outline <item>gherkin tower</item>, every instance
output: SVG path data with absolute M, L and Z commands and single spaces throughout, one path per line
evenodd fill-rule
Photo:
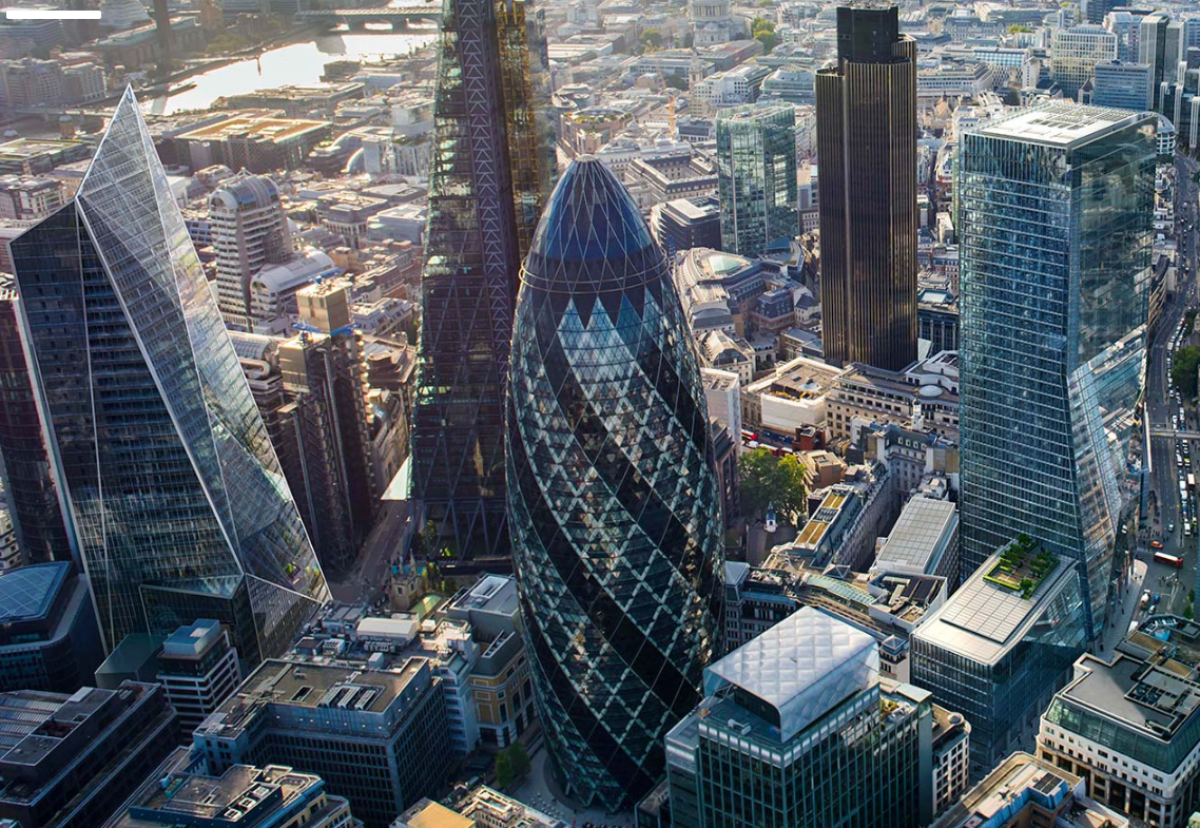
M 514 324 L 506 429 L 508 519 L 540 714 L 554 766 L 568 792 L 583 803 L 615 810 L 633 805 L 664 773 L 664 733 L 699 703 L 702 668 L 719 649 L 723 564 L 718 491 L 697 357 L 666 262 L 631 197 L 601 162 L 590 156 L 573 162 L 556 188 L 543 215 L 524 268 Z

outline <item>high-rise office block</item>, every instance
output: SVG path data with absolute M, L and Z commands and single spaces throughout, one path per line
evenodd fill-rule
M 1072 681 L 1057 693 L 1042 717 L 1037 737 L 1038 756 L 1086 780 L 1086 793 L 1132 818 L 1135 825 L 1152 825 L 1164 828 L 1183 828 L 1200 805 L 1200 682 L 1196 681 L 1194 641 L 1164 648 L 1158 638 L 1136 633 L 1106 659 L 1085 653 L 1076 661 Z
M 1038 548 L 1013 542 L 986 561 L 941 608 L 927 616 L 911 637 L 910 675 L 912 682 L 931 691 L 936 702 L 965 715 L 971 726 L 970 745 L 973 778 L 978 778 L 1020 743 L 1021 733 L 1034 725 L 1055 691 L 1070 678 L 1071 665 L 1086 645 L 1086 616 L 1079 572 L 1071 562 L 1053 558 Z
M 284 647 L 328 597 L 327 585 L 294 504 L 133 95 L 125 93 L 74 200 L 10 244 L 23 309 L 22 321 L 51 459 L 77 553 L 89 577 L 105 647 L 111 651 L 128 633 L 172 630 L 201 616 L 235 625 L 235 641 L 254 644 L 242 657 L 253 662 Z
M 250 282 L 266 265 L 284 262 L 292 256 L 292 235 L 276 183 L 264 175 L 239 174 L 222 182 L 209 198 L 209 225 L 212 229 L 212 245 L 217 255 L 216 295 L 222 317 L 231 328 L 250 331 L 254 329 Z
M 1084 18 L 1087 23 L 1096 24 L 1102 24 L 1107 14 L 1113 11 L 1117 6 L 1125 5 L 1124 0 L 1083 0 L 1083 8 Z
M 164 688 L 168 700 L 177 712 L 182 731 L 188 735 L 211 713 L 237 689 L 240 678 L 237 656 L 228 634 L 215 619 L 201 619 L 192 624 L 181 627 L 165 639 L 158 654 L 156 679 Z
M 12 819 L 19 828 L 91 828 L 104 822 L 179 743 L 177 717 L 158 685 L 126 681 L 114 690 L 85 687 L 71 694 L 22 691 L 0 694 L 0 824 Z
M 392 670 L 382 671 L 268 659 L 250 676 L 239 691 L 193 733 L 193 744 L 204 756 L 210 772 L 220 774 L 238 764 L 287 764 L 305 772 L 319 774 L 326 782 L 331 793 L 347 798 L 368 828 L 387 828 L 399 813 L 423 796 L 435 794 L 444 782 L 453 756 L 447 717 L 447 705 L 433 661 L 413 657 Z
M 916 151 L 916 43 L 900 33 L 897 8 L 864 5 L 837 8 L 837 66 L 819 72 L 816 78 L 818 150 L 820 161 L 821 194 L 819 208 L 821 247 L 821 293 L 825 360 L 839 366 L 854 362 L 899 371 L 916 359 L 918 333 Z
M 1113 11 L 1106 15 L 1103 22 L 1103 26 L 1118 37 L 1118 60 L 1124 63 L 1137 63 L 1139 59 L 1140 48 L 1139 47 L 1142 16 L 1136 15 L 1128 11 Z
M 994 551 L 1022 532 L 1034 537 L 1052 555 L 1085 568 L 1090 636 L 1100 629 L 1108 592 L 1133 413 L 1144 380 L 1144 337 L 1153 228 L 1155 116 L 1058 102 L 1027 110 L 966 133 L 959 146 L 958 231 L 961 241 L 961 555 L 964 576 L 980 566 Z
M 349 803 L 343 798 L 328 794 L 323 778 L 283 765 L 254 766 L 237 764 L 218 775 L 206 774 L 203 763 L 187 748 L 177 748 L 106 824 L 106 828 L 166 828 L 252 825 L 256 828 L 352 828 L 358 824 L 351 814 Z
M 277 411 L 294 449 L 281 451 L 281 458 L 301 515 L 323 566 L 332 573 L 348 572 L 371 527 L 376 507 L 374 468 L 371 460 L 370 423 L 366 400 L 366 367 L 359 335 L 353 328 L 347 284 L 342 280 L 305 287 L 297 295 L 303 332 L 277 346 L 284 391 L 290 401 Z
M 427 541 L 450 550 L 458 560 L 489 561 L 493 567 L 509 564 L 509 534 L 505 524 L 504 397 L 518 275 L 554 173 L 553 131 L 549 124 L 549 74 L 541 11 L 528 0 L 443 0 L 434 124 L 434 143 L 422 289 L 423 307 L 413 431 L 413 488 L 438 536 Z
M 7 276 L 0 276 L 0 473 L 21 556 L 27 564 L 72 559 L 72 554 L 36 404 L 32 374 L 28 366 L 20 326 L 19 298 L 14 285 Z
M 1141 18 L 1139 30 L 1138 62 L 1153 67 L 1154 104 L 1157 109 L 1160 105 L 1160 88 L 1165 76 L 1166 64 L 1167 31 L 1171 22 L 1170 12 L 1155 12 Z
M 1080 25 L 1065 29 L 1058 29 L 1054 33 L 1051 49 L 1051 77 L 1061 90 L 1064 98 L 1075 100 L 1084 86 L 1094 78 L 1096 63 L 1115 60 L 1118 56 L 1117 36 L 1100 25 Z
M 760 828 L 764 826 L 882 826 L 910 828 L 927 824 L 932 816 L 932 700 L 927 690 L 880 680 L 878 644 L 872 636 L 820 610 L 806 606 L 705 670 L 705 700 L 667 735 L 668 771 L 672 825 L 678 828 Z
M 66 561 L 28 565 L 0 574 L 0 691 L 35 690 L 72 693 L 92 681 L 93 674 L 103 658 L 97 622 L 85 579 L 77 577 L 74 566 Z
M 1096 106 L 1110 107 L 1135 111 L 1144 111 L 1152 109 L 1154 95 L 1152 66 L 1144 64 L 1128 64 L 1117 61 L 1104 61 L 1096 64 L 1094 68 L 1094 85 L 1091 103 Z
M 254 330 L 255 324 L 252 308 L 251 281 L 265 266 L 286 261 L 293 255 L 292 238 L 277 186 L 266 176 L 240 174 L 223 182 L 209 197 L 208 214 L 216 260 L 217 279 L 215 283 L 218 307 L 226 324 L 233 328 L 249 331 Z
M 1100 25 L 1117 36 L 1118 50 L 1118 55 L 1117 59 L 1124 63 L 1137 63 L 1139 56 L 1140 27 L 1143 16 L 1131 13 L 1126 7 L 1119 11 L 1111 11 L 1106 14 Z
M 720 204 L 721 248 L 727 252 L 752 257 L 764 253 L 771 242 L 793 239 L 798 233 L 795 121 L 794 108 L 789 104 L 772 104 L 763 106 L 750 105 L 721 111 L 717 118 L 718 189 Z
M 702 667 L 720 648 L 723 559 L 720 501 L 698 359 L 667 263 L 629 194 L 600 160 L 587 156 L 571 164 L 551 197 L 523 271 L 514 330 L 507 428 L 509 523 L 541 723 L 561 782 L 577 800 L 613 809 L 634 804 L 658 779 L 664 769 L 663 734 L 698 703 Z

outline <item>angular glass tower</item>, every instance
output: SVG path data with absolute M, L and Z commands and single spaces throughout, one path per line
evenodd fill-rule
M 762 106 L 752 105 L 722 111 L 717 118 L 718 177 L 722 250 L 751 258 L 764 252 L 769 243 L 783 239 L 790 240 L 799 233 L 797 205 L 795 121 L 794 109 L 789 103 Z
M 444 0 L 440 44 L 440 63 L 434 115 L 435 130 L 423 288 L 423 311 L 413 432 L 413 485 L 440 537 L 430 540 L 440 548 L 449 547 L 455 559 L 506 567 L 509 556 L 504 504 L 503 401 L 519 269 L 550 187 L 555 165 L 552 129 L 546 119 L 550 111 L 549 70 L 540 12 L 525 0 Z
M 506 430 L 509 524 L 540 714 L 555 767 L 568 791 L 583 802 L 614 809 L 633 805 L 664 773 L 664 733 L 699 702 L 702 669 L 719 647 L 723 566 L 720 505 L 697 357 L 667 264 L 631 197 L 598 159 L 586 156 L 567 169 L 543 216 L 524 269 L 515 320 Z
M 278 652 L 329 595 L 326 584 L 132 93 L 126 91 L 74 200 L 11 243 L 26 336 L 53 468 L 76 553 L 88 575 L 106 648 L 112 650 L 128 633 L 154 631 L 202 609 L 236 625 L 235 640 L 254 643 L 259 651 L 240 653 L 248 662 Z
M 966 578 L 995 550 L 1019 533 L 1029 534 L 1055 556 L 1083 566 L 1089 636 L 1095 635 L 1103 621 L 1134 414 L 1143 387 L 1148 284 L 1153 234 L 1155 117 L 1118 110 L 1053 102 L 967 132 L 959 146 L 956 225 L 961 237 L 961 391 L 962 569 Z

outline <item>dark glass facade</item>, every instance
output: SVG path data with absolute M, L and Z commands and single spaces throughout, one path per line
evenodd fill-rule
M 142 593 L 143 585 L 175 586 L 225 599 L 243 584 L 254 612 L 255 638 L 268 653 L 268 643 L 286 639 L 329 598 L 324 578 L 288 489 L 133 95 L 128 92 L 122 99 L 74 201 L 15 240 L 11 249 L 53 467 L 66 504 L 68 523 L 92 589 L 105 647 L 111 650 L 129 633 L 147 631 L 148 616 Z
M 27 365 L 21 333 L 17 292 L 5 277 L 0 277 L 0 470 L 21 553 L 26 563 L 43 563 L 56 560 L 67 561 L 73 558 L 50 465 L 50 461 L 37 411 L 31 374 Z
M 666 262 L 631 197 L 601 162 L 590 157 L 576 161 L 563 176 L 541 221 L 523 272 L 514 330 L 507 431 L 509 525 L 540 715 L 554 765 L 569 793 L 582 802 L 615 810 L 632 806 L 664 773 L 663 734 L 698 703 L 702 668 L 719 649 L 723 568 L 720 503 L 697 357 Z
M 493 567 L 509 565 L 509 538 L 505 525 L 503 405 L 517 278 L 554 171 L 553 136 L 546 118 L 550 112 L 548 62 L 540 11 L 524 0 L 444 0 L 436 97 L 423 300 L 413 438 L 413 489 L 440 537 L 428 540 L 455 558 Z
M 1056 557 L 1077 562 L 1084 569 L 1089 636 L 1100 629 L 1108 596 L 1118 518 L 1129 491 L 1124 483 L 1136 404 L 1141 396 L 1145 369 L 1145 329 L 1153 233 L 1155 144 L 1153 116 L 1058 102 L 967 132 L 959 144 L 956 223 L 961 241 L 961 498 L 963 572 L 969 574 L 1000 546 L 1019 533 L 1029 533 Z
M 838 7 L 837 12 L 838 65 L 816 74 L 818 156 L 820 161 L 821 294 L 825 359 L 835 366 L 858 362 L 890 370 L 901 370 L 916 359 L 918 330 L 916 156 L 916 43 L 900 33 L 897 7 Z

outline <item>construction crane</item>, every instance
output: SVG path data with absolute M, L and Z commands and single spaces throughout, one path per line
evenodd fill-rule
M 664 74 L 662 68 L 661 59 L 656 61 L 656 68 L 660 82 L 660 86 L 664 94 L 668 99 L 669 132 L 672 140 L 676 140 L 676 97 L 677 93 L 667 87 Z

